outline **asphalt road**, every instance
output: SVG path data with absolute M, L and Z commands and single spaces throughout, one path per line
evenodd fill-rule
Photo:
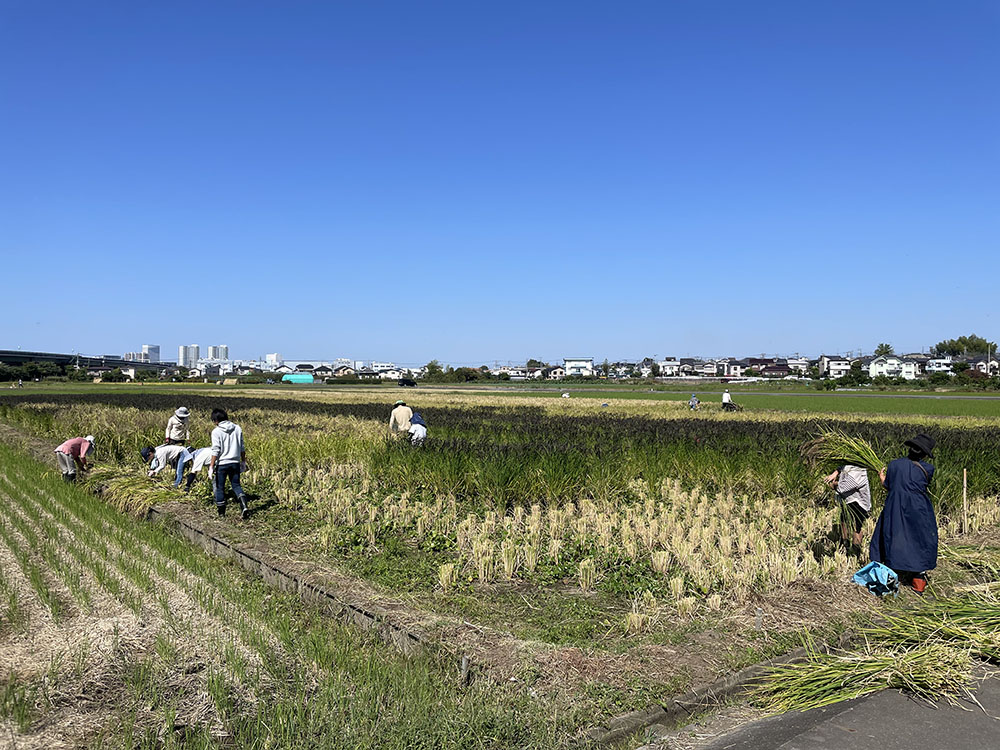
M 936 708 L 912 699 L 897 691 L 886 691 L 821 709 L 766 718 L 745 725 L 705 746 L 705 750 L 816 750 L 820 749 L 869 750 L 985 750 L 1000 747 L 1000 718 L 1000 694 L 1000 679 L 990 678 L 981 683 L 975 693 L 983 708 L 968 703 L 964 708 L 942 702 Z

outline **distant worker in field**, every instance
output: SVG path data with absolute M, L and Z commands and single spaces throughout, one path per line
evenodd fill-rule
M 95 447 L 95 439 L 93 435 L 87 435 L 86 437 L 69 439 L 65 441 L 56 448 L 55 452 L 64 482 L 75 482 L 78 468 L 82 473 L 88 470 L 87 456 L 93 454 Z
M 412 409 L 401 400 L 397 400 L 391 413 L 389 423 L 389 428 L 391 432 L 398 433 L 408 433 L 410 429 L 413 414 Z
M 149 477 L 154 477 L 168 467 L 175 468 L 179 461 L 180 457 L 186 450 L 182 445 L 169 445 L 165 444 L 157 447 L 147 446 L 141 449 L 140 454 L 144 462 L 149 465 L 148 474 Z
M 214 472 L 215 477 L 214 490 L 218 515 L 224 516 L 226 507 L 225 488 L 227 478 L 240 505 L 242 518 L 248 518 L 249 508 L 245 494 L 240 482 L 240 476 L 246 465 L 246 455 L 242 430 L 238 425 L 229 420 L 226 412 L 219 407 L 212 411 L 211 418 L 215 426 L 211 434 L 211 446 L 210 473 Z
M 871 494 L 867 471 L 862 467 L 849 464 L 845 464 L 823 479 L 834 489 L 841 504 L 841 536 L 845 545 L 853 543 L 856 550 L 851 550 L 860 555 L 862 539 L 862 531 L 864 523 L 871 516 Z
M 423 445 L 426 439 L 427 433 L 427 428 L 426 423 L 420 413 L 416 412 L 412 414 L 410 427 L 408 431 L 412 445 L 418 447 Z
M 165 432 L 166 444 L 175 444 L 184 445 L 190 438 L 190 433 L 188 421 L 190 414 L 188 408 L 182 406 L 175 410 L 174 414 L 170 417 L 167 423 Z
M 689 401 L 689 410 L 698 410 L 700 405 L 700 401 L 695 394 L 691 394 L 691 397 Z
M 184 491 L 189 492 L 200 471 L 211 463 L 212 453 L 210 446 L 193 450 L 186 448 L 177 461 L 177 469 L 175 487 L 179 487 L 184 479 L 185 466 L 190 465 L 185 484 Z M 210 467 L 209 472 L 210 480 L 214 476 Z
M 936 468 L 923 459 L 933 458 L 934 439 L 924 434 L 920 434 L 903 443 L 908 450 L 907 457 L 894 460 L 879 473 L 888 495 L 875 528 L 869 551 L 872 560 L 882 563 L 897 573 L 900 583 L 907 584 L 920 594 L 927 585 L 926 571 L 936 568 L 938 548 L 938 531 L 935 513 L 928 494 L 928 487 Z
M 726 389 L 722 395 L 722 407 L 724 411 L 736 411 L 737 408 L 728 389 Z

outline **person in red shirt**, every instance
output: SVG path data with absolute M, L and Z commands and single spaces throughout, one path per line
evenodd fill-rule
M 71 438 L 59 445 L 55 450 L 64 481 L 71 482 L 76 480 L 77 469 L 84 471 L 88 470 L 87 456 L 93 453 L 95 449 L 95 439 L 92 434 L 82 438 Z

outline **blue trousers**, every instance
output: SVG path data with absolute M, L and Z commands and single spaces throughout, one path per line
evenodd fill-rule
M 185 448 L 184 452 L 180 456 L 177 461 L 175 487 L 180 486 L 183 478 L 185 465 L 193 459 L 193 454 L 189 449 Z
M 226 503 L 225 494 L 226 479 L 228 478 L 231 487 L 238 500 L 244 497 L 244 492 L 240 483 L 240 475 L 241 471 L 240 463 L 228 463 L 215 466 L 215 483 L 214 492 L 216 505 L 220 507 L 225 507 Z

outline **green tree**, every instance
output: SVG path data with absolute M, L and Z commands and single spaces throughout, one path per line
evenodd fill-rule
M 967 362 L 953 362 L 952 366 L 952 370 L 955 374 L 959 374 L 964 372 L 970 369 L 971 365 Z
M 429 382 L 442 382 L 445 378 L 445 372 L 438 360 L 434 359 L 427 363 L 425 367 L 425 374 L 424 379 Z
M 879 343 L 875 349 L 874 356 L 888 356 L 894 354 L 894 349 L 892 345 L 888 343 Z
M 526 363 L 526 367 L 530 369 L 537 368 L 542 368 L 547 367 L 547 364 L 537 359 L 529 358 Z
M 967 336 L 961 336 L 956 339 L 944 340 L 933 347 L 933 352 L 939 356 L 955 356 L 965 354 L 976 355 L 996 351 L 996 343 L 987 340 L 974 334 Z
M 610 371 L 610 364 L 608 360 L 609 359 L 605 359 L 601 366 L 601 370 L 604 376 L 607 377 Z
M 840 378 L 841 385 L 850 386 L 866 385 L 871 379 L 869 374 L 862 366 L 860 361 L 852 362 L 850 371 Z
M 120 369 L 116 368 L 104 374 L 101 378 L 102 382 L 125 382 L 129 379 Z

